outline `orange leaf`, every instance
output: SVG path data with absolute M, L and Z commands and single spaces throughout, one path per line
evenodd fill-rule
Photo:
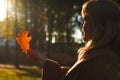
M 25 30 L 21 31 L 18 35 L 18 37 L 16 37 L 16 40 L 17 42 L 20 46 L 23 52 L 28 53 L 26 52 L 30 49 L 30 45 L 29 42 L 31 41 L 32 37 L 33 36 L 29 36 L 28 38 L 28 35 L 29 31 Z

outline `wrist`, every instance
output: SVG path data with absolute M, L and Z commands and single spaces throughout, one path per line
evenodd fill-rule
M 43 67 L 47 59 L 45 58 L 46 59 L 38 60 L 37 62 L 39 67 Z

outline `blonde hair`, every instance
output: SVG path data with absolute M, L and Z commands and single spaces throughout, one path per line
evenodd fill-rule
M 92 42 L 87 46 L 81 49 L 85 50 L 84 55 L 81 57 L 88 56 L 89 58 L 89 53 L 87 53 L 91 50 L 94 50 L 104 46 L 109 45 L 113 51 L 120 53 L 119 49 L 120 47 L 120 6 L 116 3 L 110 0 L 90 0 L 83 4 L 82 11 L 83 17 L 92 24 L 92 34 L 90 42 Z

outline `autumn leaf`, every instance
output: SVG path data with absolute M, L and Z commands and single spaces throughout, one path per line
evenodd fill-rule
M 27 52 L 30 48 L 30 42 L 32 38 L 32 36 L 28 36 L 29 31 L 25 30 L 21 31 L 18 35 L 18 37 L 16 37 L 17 42 L 20 46 L 20 48 L 21 48 L 23 52 L 27 53 Z

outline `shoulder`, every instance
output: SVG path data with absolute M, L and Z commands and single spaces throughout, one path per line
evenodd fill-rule
M 120 61 L 114 57 L 106 56 L 97 56 L 99 57 L 95 57 L 91 59 L 85 61 L 82 63 L 85 63 L 85 68 L 84 77 L 89 79 L 96 80 L 104 80 L 102 79 L 109 80 L 120 80 Z
M 107 76 L 105 77 L 109 79 L 110 78 L 113 80 L 120 80 L 120 61 L 116 61 L 114 60 L 112 61 L 110 62 L 112 63 L 107 64 L 105 69 L 104 74 Z
M 82 76 L 83 74 L 83 78 L 86 80 L 88 79 L 89 80 L 120 80 L 120 57 L 116 55 L 116 53 L 109 47 L 104 47 L 91 51 L 87 52 L 87 55 L 85 51 L 85 54 L 88 56 L 86 57 L 82 60 L 85 60 L 80 63 L 79 64 L 77 67 L 81 67 L 82 65 L 82 68 L 80 69 L 84 70 Z M 82 54 L 79 55 L 82 56 Z

